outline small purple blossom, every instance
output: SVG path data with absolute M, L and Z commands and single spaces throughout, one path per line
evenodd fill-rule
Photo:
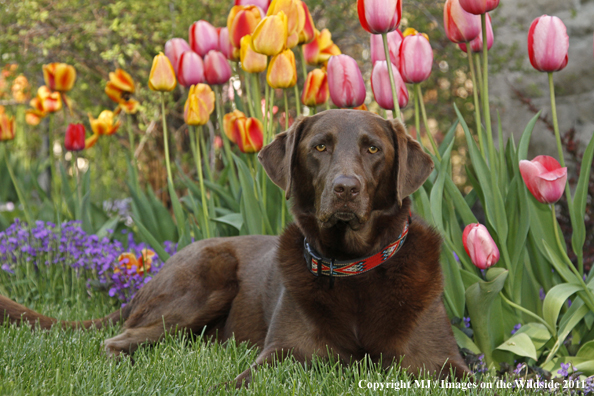
M 568 308 L 571 307 L 572 303 L 573 302 L 569 299 L 568 298 L 567 303 Z
M 570 369 L 571 365 L 570 363 L 561 363 L 561 369 L 560 369 L 556 372 L 563 377 L 567 377 L 569 375 L 568 370 Z
M 470 326 L 470 319 L 471 321 L 470 317 L 463 317 L 463 321 L 466 328 L 469 328 Z
M 545 299 L 546 295 L 543 288 L 541 288 L 539 292 L 539 296 L 541 301 L 543 301 Z
M 518 324 L 514 326 L 514 327 L 511 331 L 511 333 L 512 335 L 516 333 L 522 326 L 521 322 L 520 324 L 519 322 Z

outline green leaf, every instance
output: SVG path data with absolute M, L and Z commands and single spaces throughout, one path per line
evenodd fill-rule
M 106 237 L 108 235 L 107 231 L 110 230 L 115 230 L 116 227 L 120 220 L 118 216 L 114 216 L 106 221 L 97 232 L 96 235 L 100 238 Z
M 445 151 L 449 148 L 450 144 L 454 141 L 456 129 L 458 125 L 458 121 L 456 119 L 446 134 L 438 149 L 441 156 L 442 158 L 445 154 Z
M 155 219 L 157 227 L 155 236 L 159 235 L 160 242 L 171 241 L 173 242 L 179 240 L 179 236 L 177 227 L 169 210 L 164 206 L 162 201 L 154 194 L 153 190 L 149 187 L 147 190 L 150 209 L 149 218 Z
M 511 352 L 519 356 L 528 357 L 534 360 L 538 359 L 535 346 L 530 338 L 527 334 L 523 333 L 516 333 L 511 337 L 496 348 L 497 349 Z
M 562 347 L 565 340 L 569 334 L 575 327 L 585 316 L 590 311 L 580 298 L 576 300 L 563 316 L 559 325 L 558 332 L 558 336 L 557 340 L 551 349 L 545 363 L 550 361 L 554 357 L 558 350 Z
M 543 317 L 548 324 L 555 330 L 557 327 L 557 321 L 560 310 L 565 302 L 570 296 L 583 289 L 579 284 L 565 283 L 564 284 L 560 284 L 550 289 L 545 298 L 543 305 Z
M 445 232 L 442 209 L 444 202 L 443 196 L 445 180 L 451 177 L 446 170 L 449 165 L 451 152 L 454 143 L 453 140 L 450 144 L 443 157 L 440 164 L 440 171 L 431 192 L 430 198 L 431 206 L 431 210 L 433 215 L 434 223 L 442 232 Z
M 583 247 L 585 242 L 586 236 L 585 222 L 583 220 L 585 217 L 586 204 L 590 179 L 591 166 L 594 156 L 594 136 L 590 141 L 584 153 L 581 164 L 580 174 L 574 197 L 574 218 L 576 222 L 572 224 L 573 228 L 572 241 L 572 247 L 575 253 L 579 256 L 583 256 Z
M 526 127 L 521 137 L 517 152 L 518 156 L 516 162 L 519 163 L 519 161 L 527 159 L 528 149 L 531 137 L 534 127 L 540 116 L 540 112 L 538 112 L 529 122 Z
M 168 260 L 171 255 L 167 254 L 163 247 L 154 237 L 144 226 L 135 215 L 132 215 L 132 218 L 138 228 L 141 235 L 151 248 L 156 252 L 160 259 L 164 262 Z
M 592 359 L 594 356 L 594 340 L 584 343 L 575 356 L 580 357 Z
M 246 165 L 240 158 L 233 154 L 233 158 L 236 164 L 238 173 L 239 181 L 241 187 L 240 210 L 244 217 L 244 224 L 248 234 L 263 234 L 263 218 L 262 211 L 254 190 L 254 181 L 251 174 Z
M 214 221 L 230 225 L 237 229 L 239 231 L 241 231 L 241 229 L 244 223 L 243 215 L 240 213 L 233 213 L 221 217 L 212 219 Z
M 184 213 L 180 202 L 172 182 L 171 180 L 168 180 L 168 189 L 173 209 L 174 215 L 176 219 L 179 238 L 178 243 L 178 249 L 182 249 L 183 247 L 187 246 L 189 238 L 189 230 L 186 224 L 185 214 Z
M 456 326 L 452 326 L 453 333 L 457 343 L 460 348 L 465 348 L 469 350 L 475 354 L 480 355 L 482 352 L 470 338 Z
M 442 249 L 441 258 L 441 264 L 444 275 L 444 288 L 447 293 L 451 301 L 450 301 L 454 316 L 458 317 L 462 317 L 465 310 L 464 290 L 465 290 L 460 273 L 460 268 L 452 253 L 449 249 Z
M 525 333 L 529 336 L 535 346 L 536 350 L 540 350 L 550 340 L 552 336 L 547 327 L 540 323 L 533 323 L 524 324 L 516 333 L 517 334 Z

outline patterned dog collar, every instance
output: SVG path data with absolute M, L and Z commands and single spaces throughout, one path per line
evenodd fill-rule
M 406 240 L 411 222 L 411 217 L 409 216 L 402 232 L 398 238 L 379 252 L 373 255 L 353 261 L 349 260 L 338 261 L 333 258 L 327 258 L 322 256 L 313 249 L 309 244 L 305 238 L 304 242 L 304 255 L 308 268 L 312 274 L 317 276 L 342 277 L 357 275 L 364 273 L 380 265 L 395 255 L 400 249 Z

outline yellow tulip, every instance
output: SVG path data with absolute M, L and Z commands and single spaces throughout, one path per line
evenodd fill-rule
M 31 102 L 32 107 L 36 108 L 40 107 L 44 113 L 51 113 L 56 112 L 62 109 L 62 100 L 60 92 L 53 92 L 46 86 L 41 86 L 38 90 L 37 95 L 38 103 L 34 106 L 33 104 L 34 98 Z
M 42 66 L 44 78 L 46 84 L 50 90 L 55 91 L 66 92 L 72 89 L 73 86 L 76 79 L 76 71 L 73 66 L 63 63 L 50 63 Z
M 88 115 L 91 127 L 94 134 L 101 135 L 112 135 L 117 131 L 120 126 L 120 121 L 114 122 L 115 116 L 113 112 L 108 110 L 103 110 L 100 114 L 96 120 L 91 114 Z
M 198 84 L 190 87 L 190 89 L 184 109 L 184 119 L 187 125 L 203 125 L 207 123 L 210 117 L 210 114 L 215 110 L 215 95 L 209 85 L 203 84 Z
M 257 52 L 269 56 L 274 56 L 280 53 L 285 48 L 288 35 L 287 17 L 282 11 L 277 14 L 265 17 L 258 25 L 252 35 L 253 48 Z
M 168 58 L 162 53 L 158 53 L 154 58 L 149 78 L 149 88 L 154 91 L 161 91 L 159 92 L 171 91 L 175 88 L 177 83 L 174 70 Z
M 275 89 L 284 89 L 293 87 L 297 82 L 297 75 L 295 59 L 293 51 L 289 49 L 287 49 L 271 59 L 267 73 L 267 81 L 270 86 Z
M 240 58 L 241 64 L 242 69 L 247 72 L 252 73 L 258 73 L 263 72 L 266 68 L 267 63 L 267 59 L 266 55 L 260 54 L 254 51 L 252 43 L 252 35 L 245 35 L 241 40 Z

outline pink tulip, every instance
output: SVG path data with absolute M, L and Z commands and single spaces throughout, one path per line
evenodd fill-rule
M 474 15 L 467 12 L 460 6 L 460 0 L 446 0 L 444 7 L 444 25 L 446 34 L 450 41 L 455 43 L 464 42 L 470 42 L 478 36 L 481 30 L 481 20 L 480 16 Z
M 399 29 L 397 29 L 387 34 L 389 51 L 391 62 L 396 65 L 400 65 L 400 48 L 403 37 Z M 372 34 L 370 38 L 371 62 L 372 60 L 372 66 L 375 62 L 385 60 L 385 52 L 383 44 L 383 39 L 381 35 L 376 35 Z
M 217 28 L 217 31 L 219 40 L 219 44 L 218 46 L 220 51 L 224 54 L 226 58 L 230 60 L 234 60 L 233 57 L 233 50 L 234 48 L 229 38 L 229 33 L 227 27 L 223 27 L 221 28 Z
M 164 50 L 165 54 L 170 61 L 173 67 L 176 74 L 178 73 L 177 66 L 179 58 L 183 52 L 192 50 L 188 43 L 184 39 L 180 38 L 174 38 L 167 41 L 165 45 Z
M 190 51 L 183 52 L 179 58 L 177 67 L 178 73 L 177 71 L 178 82 L 185 87 L 189 87 L 193 85 L 199 84 L 204 82 L 204 64 L 202 58 L 194 52 L 190 50 Z
M 402 79 L 407 83 L 419 83 L 428 79 L 431 73 L 433 61 L 433 52 L 428 39 L 419 33 L 405 37 L 402 42 L 400 52 L 400 71 L 402 75 Z
M 357 3 L 358 13 L 360 22 L 363 28 L 370 33 L 375 34 L 379 34 L 391 32 L 399 26 L 402 14 L 402 0 L 358 0 Z
M 537 157 L 530 161 L 524 160 L 520 161 L 519 168 L 523 179 L 527 187 L 532 194 L 539 202 L 549 204 L 557 202 L 563 194 L 565 188 L 567 177 L 567 168 L 562 168 L 557 160 L 549 156 L 542 155 Z
M 379 61 L 374 64 L 371 79 L 372 90 L 376 101 L 382 108 L 389 110 L 394 110 L 394 104 L 388 72 L 387 63 L 386 61 Z M 391 63 L 397 94 L 398 102 L 400 109 L 407 106 L 409 98 L 407 88 L 396 66 Z
M 460 4 L 465 11 L 472 14 L 479 15 L 484 14 L 498 7 L 500 0 L 460 0 Z
M 328 83 L 331 99 L 336 106 L 344 108 L 353 107 L 357 107 L 363 104 L 366 96 L 365 84 L 360 70 L 355 60 L 347 55 L 339 55 L 330 57 L 327 69 L 328 79 Z
M 464 247 L 467 253 L 470 257 L 473 264 L 480 269 L 486 269 L 495 264 L 496 264 L 500 257 L 500 253 L 497 246 L 486 227 L 483 225 L 478 223 L 476 224 L 468 224 L 464 230 L 462 238 Z
M 489 14 L 487 14 L 486 22 L 487 26 L 487 39 L 488 37 L 487 45 L 489 51 L 494 43 L 494 37 L 492 25 L 491 18 Z M 469 43 L 471 47 L 472 52 L 479 53 L 483 51 L 482 28 L 481 31 L 477 37 Z M 459 43 L 458 45 L 463 52 L 467 52 L 466 43 Z
M 569 38 L 564 23 L 557 17 L 544 15 L 535 19 L 530 28 L 528 35 L 528 48 L 530 61 L 533 67 L 538 70 L 544 72 L 553 72 L 561 70 L 567 66 L 568 59 Z
M 259 8 L 263 10 L 264 15 L 266 14 L 271 2 L 270 0 L 235 0 L 234 6 L 235 5 L 240 5 L 244 6 L 251 5 L 255 5 L 259 7 Z
M 219 37 L 216 28 L 208 22 L 203 20 L 199 20 L 191 25 L 189 29 L 189 42 L 191 49 L 202 57 L 203 57 L 211 50 L 219 50 Z
M 225 56 L 219 51 L 212 50 L 207 53 L 204 62 L 204 74 L 207 82 L 212 85 L 221 85 L 226 83 L 230 78 L 232 73 L 231 68 Z

